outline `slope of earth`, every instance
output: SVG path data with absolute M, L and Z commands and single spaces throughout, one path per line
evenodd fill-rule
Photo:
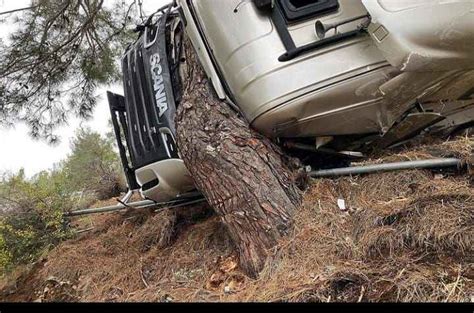
M 141 211 L 103 214 L 80 219 L 76 222 L 81 228 L 94 227 L 91 231 L 79 234 L 74 239 L 64 242 L 27 270 L 15 277 L 14 283 L 3 288 L 1 298 L 5 301 L 287 301 L 474 301 L 474 184 L 472 171 L 453 172 L 445 171 L 410 170 L 363 176 L 313 180 L 305 193 L 305 203 L 296 215 L 293 233 L 276 247 L 259 279 L 251 280 L 240 272 L 232 243 L 217 216 L 181 222 L 177 235 L 169 247 L 158 244 L 166 219 L 166 212 L 153 213 Z M 473 154 L 474 137 L 460 137 L 455 140 L 390 152 L 373 158 L 369 162 L 409 160 L 443 156 L 457 156 L 469 161 Z M 346 209 L 338 205 L 338 199 L 344 200 Z

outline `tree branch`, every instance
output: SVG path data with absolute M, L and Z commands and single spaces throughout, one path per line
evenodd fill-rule
M 37 5 L 33 6 L 27 7 L 11 10 L 2 12 L 0 12 L 0 15 L 4 15 L 18 12 L 28 10 L 34 9 L 35 8 L 39 6 Z

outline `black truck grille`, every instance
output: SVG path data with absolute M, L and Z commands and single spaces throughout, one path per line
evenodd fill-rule
M 132 164 L 136 168 L 161 160 L 171 158 L 178 158 L 174 137 L 174 122 L 175 108 L 173 91 L 167 59 L 166 48 L 165 28 L 164 19 L 160 19 L 154 26 L 148 27 L 134 44 L 129 47 L 122 60 L 122 66 L 125 95 L 125 103 L 128 127 L 128 133 L 130 144 L 129 148 Z
M 173 69 L 171 72 L 168 61 L 167 46 L 167 22 L 172 18 L 166 14 L 160 17 L 157 22 L 144 28 L 136 42 L 129 46 L 122 59 L 122 67 L 125 96 L 122 96 L 108 92 L 108 96 L 112 119 L 122 161 L 127 177 L 130 186 L 137 186 L 133 172 L 139 168 L 158 161 L 174 158 L 179 158 L 175 141 L 175 132 L 174 119 L 176 111 L 175 97 L 174 92 L 179 97 L 179 87 L 177 83 L 176 58 L 170 62 Z

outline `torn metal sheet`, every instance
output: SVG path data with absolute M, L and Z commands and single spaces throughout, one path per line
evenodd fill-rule
M 415 136 L 428 127 L 446 118 L 438 113 L 422 112 L 424 113 L 416 113 L 408 114 L 407 117 L 393 127 L 382 137 L 380 139 L 373 142 L 373 145 L 378 148 L 385 148 L 404 140 L 408 139 Z

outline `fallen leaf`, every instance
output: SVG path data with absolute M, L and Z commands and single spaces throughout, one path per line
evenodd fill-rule
M 225 279 L 225 274 L 220 271 L 216 271 L 218 272 L 213 273 L 210 278 L 208 282 L 206 284 L 206 288 L 209 289 L 213 289 L 217 288 L 223 283 Z
M 233 270 L 237 267 L 237 262 L 231 257 L 229 258 L 227 258 L 220 267 L 220 270 L 224 272 L 225 273 L 227 273 Z

